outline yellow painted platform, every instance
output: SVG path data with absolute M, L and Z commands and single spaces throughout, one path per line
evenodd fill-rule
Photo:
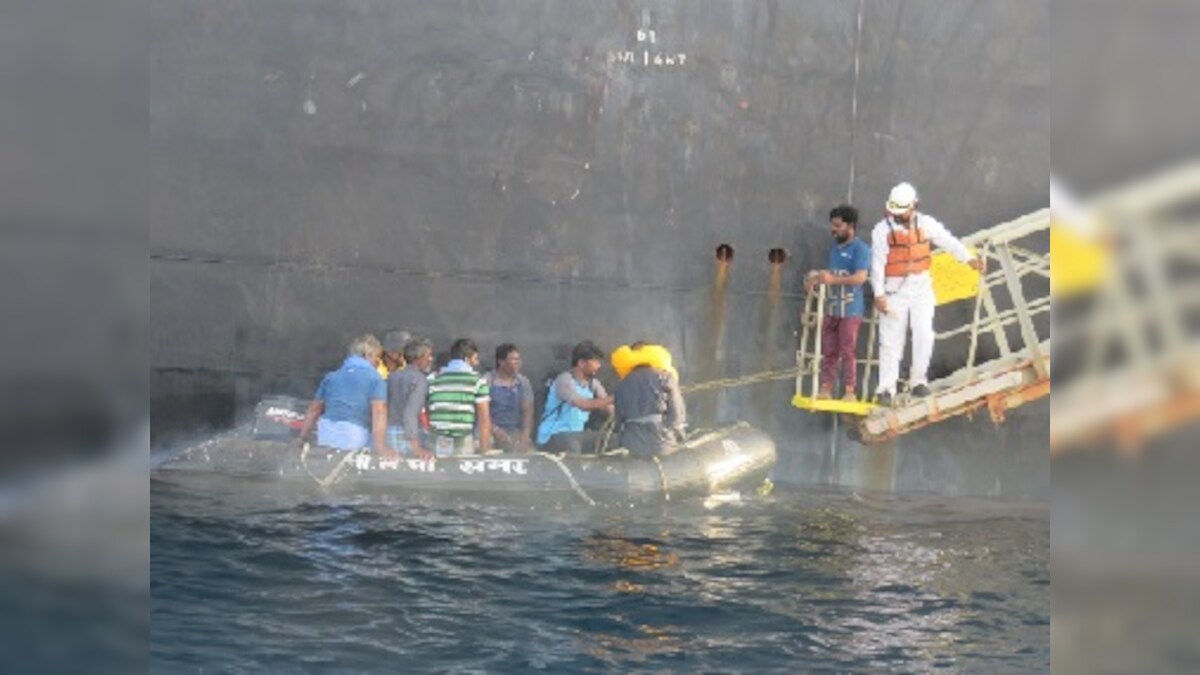
M 792 402 L 795 407 L 816 412 L 827 412 L 848 414 L 862 416 L 869 414 L 877 405 L 871 402 L 857 401 L 849 402 L 838 399 L 815 399 L 804 396 L 798 395 L 793 398 Z

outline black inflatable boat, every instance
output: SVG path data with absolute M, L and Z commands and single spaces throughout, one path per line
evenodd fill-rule
M 738 488 L 750 488 L 761 484 L 776 463 L 776 448 L 770 437 L 743 422 L 693 435 L 673 454 L 658 458 L 634 458 L 620 449 L 597 456 L 558 456 L 540 453 L 460 456 L 430 460 L 406 459 L 384 461 L 370 450 L 340 451 L 283 440 L 266 440 L 248 435 L 220 437 L 188 449 L 155 468 L 158 473 L 197 472 L 312 482 L 324 487 L 344 486 L 457 493 L 523 493 L 554 492 L 572 494 L 586 502 L 701 497 Z

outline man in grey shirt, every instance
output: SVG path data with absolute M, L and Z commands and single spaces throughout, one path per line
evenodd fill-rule
M 432 368 L 434 356 L 431 342 L 425 338 L 413 338 L 404 345 L 405 368 L 390 374 L 387 381 L 388 400 L 387 444 L 402 454 L 430 460 L 434 455 L 422 446 L 419 416 L 425 402 L 428 386 L 427 374 Z
M 575 346 L 571 354 L 572 368 L 560 374 L 553 382 L 548 393 L 544 412 L 538 427 L 538 442 L 547 452 L 573 454 L 578 454 L 584 451 L 594 452 L 600 433 L 584 429 L 590 414 L 595 411 L 611 415 L 613 410 L 613 399 L 595 377 L 602 365 L 603 351 L 588 340 Z

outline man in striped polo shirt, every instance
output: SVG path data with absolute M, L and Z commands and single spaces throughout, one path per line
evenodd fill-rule
M 478 348 L 471 339 L 459 339 L 453 343 L 450 352 L 451 361 L 430 380 L 427 397 L 427 407 L 431 436 L 431 443 L 437 457 L 475 454 L 474 431 L 478 420 L 479 438 L 478 446 L 482 451 L 491 448 L 491 425 L 489 405 L 489 389 L 485 379 L 475 370 L 479 363 Z

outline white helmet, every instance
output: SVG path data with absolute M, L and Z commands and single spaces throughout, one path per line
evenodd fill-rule
M 890 193 L 886 206 L 886 210 L 893 215 L 898 215 L 903 214 L 915 206 L 918 200 L 918 195 L 916 189 L 910 184 L 906 182 L 902 182 L 893 187 Z

